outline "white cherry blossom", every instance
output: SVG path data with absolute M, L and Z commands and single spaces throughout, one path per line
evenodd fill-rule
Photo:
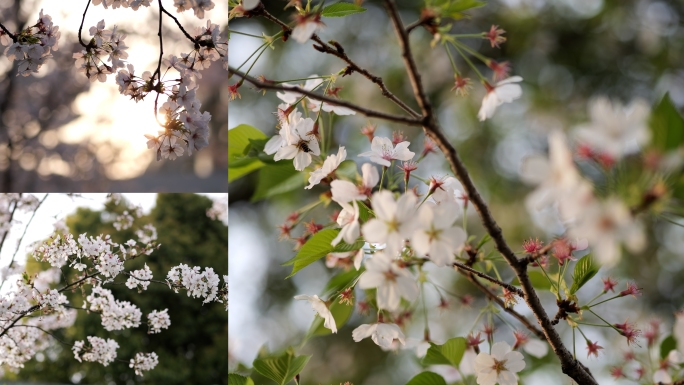
M 419 291 L 417 284 L 415 280 L 407 269 L 400 267 L 386 254 L 382 252 L 376 252 L 373 257 L 366 261 L 366 271 L 361 276 L 358 282 L 359 288 L 366 289 L 377 288 L 377 292 L 376 299 L 378 308 L 393 311 L 399 310 L 400 305 L 400 299 L 403 298 L 411 302 L 417 298 Z
M 129 367 L 134 369 L 136 375 L 144 376 L 142 372 L 152 370 L 158 363 L 158 357 L 156 353 L 152 352 L 153 353 L 136 353 L 135 357 L 131 359 L 129 363 Z
M 386 349 L 390 348 L 394 340 L 398 340 L 403 346 L 405 343 L 405 337 L 398 325 L 386 323 L 375 323 L 373 324 L 363 324 L 358 327 L 352 332 L 352 336 L 355 342 L 358 342 L 365 338 L 370 337 L 379 346 Z
M 288 129 L 285 133 L 286 141 L 286 145 L 280 148 L 275 155 L 273 160 L 278 161 L 284 159 L 294 159 L 294 166 L 297 171 L 301 171 L 312 162 L 312 155 L 316 156 L 320 155 L 320 149 L 317 138 L 313 133 L 314 125 L 314 121 L 310 118 L 305 118 L 292 123 L 287 127 L 282 129 Z
M 518 382 L 517 372 L 521 371 L 525 366 L 523 356 L 520 352 L 512 351 L 510 346 L 505 342 L 496 342 L 491 349 L 491 355 L 484 352 L 479 353 L 475 360 L 475 369 L 477 377 L 477 383 L 480 385 L 493 385 L 497 383 L 500 385 L 516 385 Z
M 455 261 L 455 254 L 462 248 L 467 236 L 463 229 L 454 225 L 459 209 L 457 203 L 445 203 L 440 206 L 427 202 L 419 209 L 418 216 L 419 227 L 413 234 L 411 238 L 411 245 L 420 256 L 428 256 L 432 262 L 439 266 L 449 266 Z
M 521 76 L 514 76 L 499 82 L 494 86 L 489 85 L 478 114 L 479 121 L 483 121 L 492 117 L 497 107 L 504 103 L 508 103 L 519 98 L 522 94 L 522 87 L 516 83 L 523 81 Z
M 339 214 L 337 218 L 337 223 L 342 227 L 339 233 L 331 243 L 335 247 L 342 239 L 348 244 L 353 244 L 360 235 L 359 214 L 359 208 L 357 202 L 353 201 L 351 206 L 347 203 L 340 203 L 343 209 Z
M 380 179 L 377 169 L 370 163 L 364 163 L 362 166 L 362 181 L 361 186 L 357 186 L 353 183 L 348 181 L 337 179 L 331 182 L 331 191 L 333 200 L 339 203 L 347 203 L 356 200 L 365 201 L 372 190 L 378 183 Z
M 306 189 L 310 189 L 336 170 L 339 166 L 346 158 L 347 153 L 344 146 L 340 146 L 337 154 L 332 154 L 327 157 L 323 163 L 322 167 L 318 168 L 310 173 L 309 181 L 309 185 L 304 188 Z
M 379 137 L 375 136 L 371 144 L 371 151 L 369 151 L 359 154 L 359 156 L 370 157 L 370 161 L 381 165 L 387 167 L 391 166 L 391 161 L 395 160 L 408 161 L 414 157 L 415 153 L 408 150 L 410 143 L 411 142 L 405 141 L 398 143 L 395 147 L 390 139 L 385 137 Z
M 395 201 L 393 194 L 385 189 L 372 195 L 371 202 L 375 214 L 375 218 L 369 220 L 362 226 L 362 232 L 366 241 L 374 243 L 386 243 L 385 253 L 391 257 L 397 257 L 404 247 L 404 240 L 412 236 L 415 226 L 415 214 L 417 197 L 410 191 L 402 195 L 399 199 Z
M 592 101 L 588 110 L 592 122 L 575 127 L 574 132 L 575 139 L 581 144 L 588 145 L 591 149 L 610 156 L 614 159 L 619 159 L 626 155 L 637 151 L 650 141 L 650 131 L 648 125 L 648 120 L 650 112 L 650 108 L 644 100 L 638 99 L 634 101 L 627 107 L 617 102 L 613 103 L 606 97 L 600 97 Z
M 332 333 L 337 333 L 337 329 L 335 321 L 332 314 L 329 309 L 327 305 L 316 295 L 311 296 L 307 295 L 298 295 L 293 298 L 299 300 L 304 300 L 308 301 L 316 312 L 320 316 L 324 319 L 324 326 L 332 331 Z

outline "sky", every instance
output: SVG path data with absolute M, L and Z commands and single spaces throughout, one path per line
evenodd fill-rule
M 95 143 L 109 141 L 125 147 L 119 159 L 108 172 L 108 179 L 128 179 L 141 175 L 154 160 L 155 154 L 147 148 L 144 134 L 156 134 L 158 127 L 153 115 L 154 103 L 152 98 L 136 103 L 128 98 L 120 95 L 113 75 L 109 75 L 105 83 L 96 82 L 91 84 L 90 90 L 82 94 L 76 100 L 74 111 L 82 116 L 61 128 L 58 134 L 60 140 L 69 143 L 78 143 L 89 137 Z M 76 39 L 86 1 L 70 1 L 36 0 L 37 6 L 26 7 L 35 10 L 42 9 L 53 18 L 53 22 L 61 28 L 60 47 L 67 47 L 66 42 Z M 89 37 L 88 29 L 104 19 L 108 30 L 115 25 L 131 29 L 139 27 L 141 20 L 146 20 L 149 14 L 157 15 L 158 9 L 155 2 L 154 6 L 146 8 L 142 6 L 137 12 L 130 9 L 105 9 L 101 6 L 89 6 L 82 34 L 84 40 Z M 158 57 L 157 27 L 151 25 L 137 31 L 142 35 L 138 37 L 129 35 L 125 40 L 128 46 L 129 62 L 134 64 L 137 73 L 141 73 L 146 69 L 151 71 L 155 68 Z M 196 18 L 190 10 L 180 14 L 176 13 L 171 2 L 167 2 L 166 7 L 181 23 L 189 32 L 200 26 L 205 26 L 208 19 L 223 26 L 227 18 L 227 2 L 218 0 L 213 10 L 206 12 L 203 20 Z M 187 52 L 192 48 L 187 40 L 177 41 L 166 39 L 164 43 L 164 56 L 173 53 L 179 56 L 181 52 Z M 108 160 L 112 155 L 107 146 L 102 146 L 97 155 L 101 160 Z M 171 27 L 173 22 L 170 18 L 164 17 L 164 24 Z
M 83 194 L 79 197 L 70 197 L 65 194 L 51 194 L 37 211 L 27 230 L 23 240 L 18 249 L 17 260 L 23 263 L 20 257 L 31 243 L 47 238 L 54 230 L 54 223 L 75 212 L 77 207 L 85 207 L 95 210 L 101 210 L 107 197 L 106 193 L 100 194 Z M 157 194 L 151 193 L 133 193 L 129 194 L 122 194 L 125 199 L 133 205 L 141 205 L 144 215 L 148 214 L 155 205 Z M 17 243 L 21 236 L 22 226 L 20 231 L 10 231 L 4 246 L 0 252 L 0 268 L 8 265 L 15 251 Z M 222 199 L 227 201 L 227 193 L 207 193 L 201 194 L 213 199 Z M 14 217 L 24 224 L 28 223 L 31 213 L 20 213 Z M 46 194 L 34 194 L 40 201 Z

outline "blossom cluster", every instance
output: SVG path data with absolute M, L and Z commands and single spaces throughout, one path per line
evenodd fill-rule
M 72 349 L 75 359 L 81 362 L 85 361 L 90 362 L 98 362 L 105 366 L 107 366 L 116 359 L 117 354 L 116 351 L 119 347 L 119 345 L 115 340 L 109 339 L 106 340 L 95 336 L 87 336 L 88 344 L 83 341 L 76 341 Z
M 4 30 L 0 30 L 0 44 L 7 46 L 4 53 L 10 61 L 18 61 L 18 75 L 28 76 L 32 73 L 37 73 L 40 68 L 51 55 L 51 51 L 58 51 L 58 43 L 61 33 L 58 26 L 54 25 L 50 16 L 46 14 L 41 9 L 38 21 L 33 25 L 25 28 L 15 35 L 11 35 Z
M 219 288 L 220 278 L 213 270 L 213 268 L 205 268 L 204 272 L 201 272 L 201 267 L 197 266 L 191 268 L 187 265 L 181 264 L 172 268 L 167 275 L 167 284 L 177 293 L 179 288 L 183 288 L 187 291 L 187 295 L 196 298 L 204 298 L 203 303 L 208 303 L 213 301 L 222 302 L 224 300 L 219 294 Z
M 136 374 L 142 376 L 144 371 L 148 371 L 153 369 L 158 363 L 158 357 L 156 353 L 152 352 L 153 353 L 136 353 L 135 357 L 130 360 L 129 367 L 134 369 Z
M 139 291 L 146 290 L 150 283 L 150 281 L 153 277 L 152 273 L 146 263 L 143 269 L 133 271 L 126 282 L 126 286 L 130 289 L 137 288 Z
M 168 309 L 163 309 L 165 310 L 159 311 L 155 310 L 148 314 L 148 324 L 151 330 L 147 333 L 153 334 L 161 332 L 161 329 L 168 329 L 171 323 L 170 318 L 168 314 Z
M 106 331 L 123 330 L 128 328 L 139 327 L 142 314 L 139 308 L 128 301 L 121 301 L 115 299 L 110 290 L 97 286 L 92 289 L 91 294 L 87 296 L 87 300 L 90 304 L 89 310 L 99 312 L 101 316 L 102 325 Z

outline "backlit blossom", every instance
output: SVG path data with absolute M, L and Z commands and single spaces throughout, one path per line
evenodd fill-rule
M 510 346 L 505 342 L 496 342 L 491 349 L 491 355 L 484 352 L 479 353 L 475 360 L 475 369 L 477 377 L 477 383 L 480 385 L 493 385 L 497 383 L 500 385 L 515 385 L 519 382 L 516 373 L 524 369 L 525 363 L 522 354 L 516 351 L 512 351 Z
M 398 325 L 386 323 L 376 323 L 374 324 L 364 324 L 359 326 L 352 332 L 352 336 L 355 342 L 358 342 L 365 338 L 370 337 L 379 346 L 386 349 L 390 348 L 394 340 L 396 340 L 403 345 L 405 344 L 405 337 Z
M 410 302 L 416 299 L 418 295 L 418 287 L 415 280 L 407 269 L 398 266 L 389 256 L 382 252 L 376 252 L 371 259 L 366 261 L 366 271 L 361 276 L 358 282 L 359 288 L 366 289 L 377 288 L 377 306 L 381 309 L 385 309 L 391 311 L 395 311 L 399 309 L 400 299 L 403 298 Z
M 492 117 L 497 107 L 505 103 L 509 103 L 518 98 L 522 95 L 522 87 L 517 83 L 523 80 L 521 76 L 514 76 L 512 77 L 501 81 L 492 86 L 486 83 L 487 93 L 484 98 L 480 109 L 478 115 L 479 120 L 482 121 Z
M 320 316 L 324 319 L 324 327 L 330 329 L 333 333 L 337 333 L 337 329 L 336 324 L 334 318 L 327 305 L 316 295 L 311 296 L 307 295 L 298 295 L 293 298 L 299 300 L 305 300 L 309 302 L 312 307 L 317 313 Z

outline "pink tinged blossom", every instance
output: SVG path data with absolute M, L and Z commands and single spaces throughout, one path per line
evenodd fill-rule
M 522 354 L 516 351 L 512 351 L 510 346 L 505 342 L 497 342 L 492 346 L 491 355 L 483 352 L 477 355 L 475 359 L 475 370 L 477 377 L 477 383 L 480 385 L 493 385 L 497 383 L 500 385 L 516 385 L 518 381 L 516 373 L 524 369 L 525 363 Z
M 320 183 L 321 180 L 325 178 L 329 175 L 333 173 L 346 158 L 347 153 L 345 147 L 341 146 L 338 150 L 338 154 L 332 154 L 328 156 L 321 167 L 317 169 L 310 173 L 309 181 L 309 185 L 304 188 L 306 189 L 310 189 L 314 186 Z
M 366 163 L 362 165 L 362 183 L 360 187 L 351 182 L 338 179 L 331 182 L 331 191 L 333 200 L 339 203 L 346 203 L 356 200 L 363 201 L 367 199 L 374 187 L 378 184 L 380 177 L 376 168 L 371 163 Z
M 399 199 L 395 201 L 393 194 L 385 189 L 374 194 L 371 199 L 372 206 L 375 214 L 375 218 L 371 219 L 363 225 L 362 232 L 366 241 L 374 243 L 386 243 L 385 251 L 387 255 L 393 258 L 399 255 L 404 247 L 404 240 L 412 236 L 415 226 L 416 196 L 411 192 L 402 195 Z
M 496 25 L 492 25 L 489 31 L 484 34 L 485 38 L 489 40 L 492 48 L 499 48 L 499 44 L 500 44 L 506 41 L 506 37 L 501 36 L 505 33 L 505 30 L 501 29 Z
M 462 248 L 467 236 L 464 230 L 457 226 L 453 225 L 460 211 L 456 203 L 446 203 L 438 207 L 427 202 L 420 208 L 417 219 L 419 228 L 413 234 L 411 238 L 411 244 L 419 256 L 427 256 L 434 263 L 438 266 L 449 266 L 455 261 L 455 253 L 459 252 Z
M 499 82 L 494 86 L 486 84 L 487 92 L 484 98 L 480 109 L 478 115 L 479 120 L 482 121 L 492 117 L 497 107 L 505 103 L 509 103 L 518 98 L 522 95 L 522 87 L 516 83 L 523 81 L 521 76 L 515 76 Z
M 355 342 L 358 342 L 365 338 L 370 337 L 379 347 L 386 349 L 390 348 L 394 340 L 396 340 L 403 345 L 405 345 L 405 337 L 398 325 L 385 323 L 376 323 L 374 324 L 364 324 L 359 326 L 352 332 L 352 336 Z
M 597 344 L 599 343 L 597 342 L 591 342 L 590 340 L 586 340 L 588 354 L 587 352 L 587 357 L 593 355 L 597 358 L 599 354 L 599 350 L 605 349 Z
M 606 292 L 610 291 L 612 292 L 616 291 L 614 289 L 618 282 L 614 280 L 610 277 L 605 277 L 607 278 L 602 278 L 602 281 L 604 285 L 604 287 L 603 291 Z
M 348 244 L 352 244 L 357 240 L 360 235 L 359 212 L 359 208 L 357 202 L 353 201 L 351 206 L 347 203 L 340 203 L 344 210 L 337 216 L 337 223 L 342 227 L 339 233 L 332 242 L 332 246 L 336 246 L 342 239 Z
M 410 143 L 406 141 L 399 143 L 395 147 L 389 138 L 381 137 L 374 137 L 371 146 L 371 151 L 369 151 L 359 154 L 359 156 L 370 157 L 370 161 L 381 165 L 387 167 L 391 166 L 391 161 L 396 160 L 408 161 L 414 157 L 415 153 L 408 150 Z
M 325 25 L 320 20 L 321 17 L 320 14 L 311 14 L 307 15 L 296 15 L 296 25 L 292 32 L 291 37 L 296 41 L 302 44 L 309 40 L 313 34 L 317 31 L 322 29 Z
M 309 118 L 305 118 L 291 124 L 286 129 L 285 136 L 288 143 L 279 149 L 274 156 L 274 160 L 278 161 L 282 159 L 294 159 L 294 166 L 296 170 L 301 171 L 311 163 L 312 159 L 312 154 L 316 156 L 320 155 L 320 148 L 317 139 L 313 133 L 314 127 L 314 121 Z
M 318 315 L 324 319 L 324 326 L 332 331 L 332 333 L 337 333 L 337 329 L 336 324 L 334 318 L 327 305 L 316 295 L 311 296 L 307 295 L 298 295 L 293 298 L 299 300 L 305 300 L 309 302 Z
M 359 279 L 358 286 L 362 289 L 368 289 L 377 288 L 377 294 L 376 298 L 378 308 L 393 311 L 399 310 L 400 304 L 400 299 L 403 298 L 410 302 L 415 300 L 418 295 L 418 287 L 415 280 L 407 269 L 399 267 L 389 256 L 382 252 L 376 252 L 371 259 L 366 261 L 366 270 Z
M 624 296 L 631 295 L 634 297 L 641 295 L 641 289 L 637 287 L 636 283 L 632 282 L 628 282 L 627 284 L 627 288 L 619 293 L 620 296 Z

